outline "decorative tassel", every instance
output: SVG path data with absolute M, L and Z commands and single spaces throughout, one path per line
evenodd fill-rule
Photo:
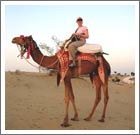
M 30 57 L 30 46 L 28 46 L 28 50 L 26 59 L 29 59 Z
M 24 37 L 24 35 L 20 35 L 20 38 L 23 39 Z
M 21 59 L 23 59 L 24 51 L 24 47 L 22 45 L 21 47 Z

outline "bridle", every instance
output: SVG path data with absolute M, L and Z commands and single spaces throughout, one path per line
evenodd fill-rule
M 43 55 L 39 64 L 39 66 L 37 66 L 33 65 L 30 61 L 29 63 L 29 59 L 28 61 L 29 57 L 31 49 L 32 49 L 32 51 L 36 49 L 40 49 L 36 46 L 38 45 L 35 46 L 35 41 L 33 41 L 32 37 L 29 45 L 28 43 L 28 45 L 23 43 L 24 44 L 19 45 L 21 46 L 21 50 L 20 51 L 18 45 L 20 44 L 17 44 L 17 47 L 20 52 L 20 55 L 18 55 L 18 58 L 21 54 L 23 50 L 24 52 L 23 53 L 27 52 L 27 56 L 25 59 L 24 55 L 24 53 L 22 57 L 31 65 L 34 67 L 37 67 L 35 68 L 39 69 L 40 72 L 41 65 L 43 61 L 45 56 Z M 56 61 L 55 61 L 51 64 L 46 66 L 48 67 L 45 68 L 50 67 L 54 65 L 58 62 L 59 62 L 59 60 L 57 57 Z M 59 58 L 61 58 L 65 52 L 65 49 L 62 54 Z M 26 45 L 27 47 L 28 48 L 25 47 Z M 25 38 L 27 38 L 26 36 Z

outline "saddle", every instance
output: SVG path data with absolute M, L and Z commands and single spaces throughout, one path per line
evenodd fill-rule
M 103 52 L 102 50 L 102 46 L 99 44 L 91 44 L 88 43 L 84 44 L 84 45 L 77 48 L 77 52 L 78 51 L 82 53 L 97 54 L 104 54 L 108 55 L 108 54 Z M 68 47 L 72 42 L 74 42 L 80 40 L 77 38 L 79 37 L 73 36 L 71 37 L 65 41 L 61 47 L 63 48 L 63 46 L 66 52 Z
M 103 65 L 101 65 L 102 61 L 102 58 L 97 56 L 102 56 L 103 54 L 107 54 L 108 56 L 108 54 L 103 52 L 102 49 L 101 45 L 97 44 L 85 44 L 85 45 L 78 47 L 77 51 L 79 51 L 76 54 L 76 61 L 78 61 L 78 65 L 80 68 L 81 61 L 88 61 L 97 65 L 100 64 L 100 68 L 99 68 L 101 72 L 102 75 Z M 70 39 L 66 40 L 61 48 L 61 49 L 57 54 L 58 60 L 59 58 L 61 75 L 60 79 L 61 77 L 60 83 L 64 79 L 67 72 L 69 68 L 69 65 L 71 61 L 70 60 L 69 53 L 67 49 L 69 44 L 75 41 L 72 41 L 72 38 L 74 37 L 70 37 Z M 80 75 L 80 70 L 79 73 Z

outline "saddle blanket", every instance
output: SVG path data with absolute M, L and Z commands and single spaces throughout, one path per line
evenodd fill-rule
M 60 48 L 62 49 L 58 51 L 57 54 L 56 54 L 59 60 L 60 64 L 61 79 L 62 82 L 63 80 L 64 79 L 67 72 L 69 68 L 69 64 L 70 62 L 69 57 L 69 53 L 67 50 L 66 52 L 64 48 Z M 80 54 L 76 56 L 77 61 L 78 59 L 81 60 L 86 60 L 91 62 L 95 62 L 96 60 L 96 59 L 93 55 L 85 53 L 80 53 Z
M 86 43 L 85 45 L 78 47 L 78 51 L 84 53 L 93 53 L 91 54 L 96 53 L 102 52 L 102 46 L 98 44 L 88 44 Z

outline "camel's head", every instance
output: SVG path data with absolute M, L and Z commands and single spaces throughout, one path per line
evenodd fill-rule
M 22 34 L 20 37 L 16 37 L 12 39 L 12 43 L 22 46 L 25 45 L 29 45 L 32 40 L 33 40 L 31 35 L 29 36 L 24 37 Z
M 33 44 L 33 40 L 32 36 L 28 36 L 24 37 L 22 34 L 21 36 L 13 38 L 12 41 L 12 43 L 17 44 L 19 47 L 20 45 L 21 50 L 20 48 L 21 54 L 22 57 L 26 51 L 27 53 L 30 48 L 32 44 L 33 46 L 32 42 Z

